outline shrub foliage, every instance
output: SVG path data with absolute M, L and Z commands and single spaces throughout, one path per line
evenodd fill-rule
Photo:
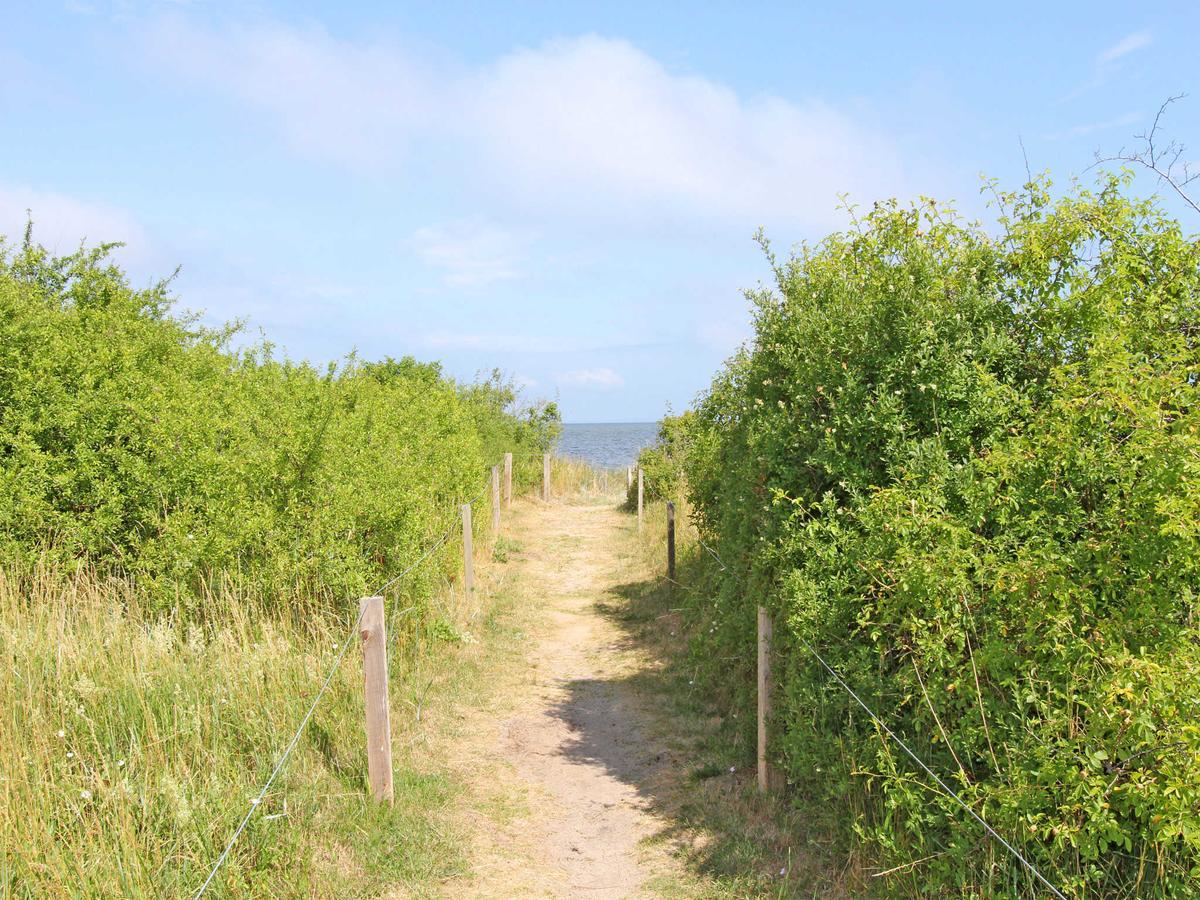
M 354 357 L 323 369 L 281 358 L 267 342 L 235 350 L 235 328 L 212 329 L 172 314 L 167 282 L 139 291 L 107 259 L 108 246 L 55 259 L 27 236 L 22 246 L 0 250 L 0 547 L 10 557 L 50 557 L 62 566 L 99 565 L 134 576 L 159 605 L 191 604 L 228 576 L 265 597 L 287 595 L 317 602 L 359 594 L 414 557 L 420 547 L 446 528 L 456 502 L 472 498 L 484 487 L 487 467 L 511 450 L 521 460 L 550 446 L 558 426 L 553 404 L 517 411 L 515 391 L 496 374 L 474 385 L 456 385 L 435 365 L 409 359 L 363 362 Z
M 1200 894 L 1200 645 L 1194 606 L 1200 586 L 1200 244 L 1153 203 L 1129 199 L 1124 178 L 1106 176 L 1093 191 L 1078 186 L 1056 199 L 1042 180 L 999 198 L 1002 212 L 994 234 L 932 202 L 879 204 L 850 229 L 778 260 L 764 239 L 776 289 L 752 292 L 756 338 L 718 374 L 689 421 L 684 468 L 701 533 L 727 563 L 697 638 L 700 659 L 721 660 L 714 676 L 728 681 L 730 659 L 741 660 L 741 709 L 752 686 L 755 605 L 762 601 L 775 612 L 780 649 L 777 739 L 772 749 L 798 794 L 841 807 L 888 876 L 889 892 L 1039 893 L 1027 874 L 897 751 L 802 647 L 807 640 L 970 804 L 1069 894 Z
M 643 480 L 644 502 L 678 500 L 684 495 L 685 477 L 684 467 L 693 412 L 686 411 L 679 415 L 666 414 L 660 423 L 656 443 L 640 450 L 634 469 L 643 469 Z M 637 481 L 635 476 L 627 491 L 626 508 L 636 511 L 637 497 Z

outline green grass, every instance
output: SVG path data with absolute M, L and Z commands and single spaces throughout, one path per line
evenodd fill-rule
M 142 617 L 131 585 L 88 575 L 69 578 L 49 570 L 18 579 L 0 569 L 0 652 L 6 672 L 0 683 L 0 896 L 186 896 L 198 889 L 311 703 L 353 619 L 306 621 L 264 615 L 236 602 L 224 602 L 217 626 L 181 625 L 170 616 Z M 464 871 L 463 842 L 445 815 L 458 790 L 422 748 L 420 712 L 468 701 L 486 686 L 485 642 L 514 643 L 522 636 L 499 616 L 485 587 L 469 602 L 451 590 L 441 591 L 442 619 L 475 641 L 446 642 L 431 629 L 394 634 L 391 678 L 396 802 L 390 809 L 368 800 L 363 743 L 361 660 L 352 645 L 291 758 L 216 878 L 209 896 L 363 896 L 398 886 L 418 890 Z

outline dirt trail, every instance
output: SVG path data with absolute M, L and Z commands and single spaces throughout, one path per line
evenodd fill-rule
M 573 503 L 527 504 L 514 512 L 510 534 L 523 546 L 514 576 L 526 601 L 540 610 L 529 614 L 525 658 L 502 672 L 489 708 L 464 711 L 455 739 L 445 748 L 469 789 L 472 872 L 443 886 L 448 895 L 482 897 L 530 896 L 608 898 L 655 895 L 654 880 L 673 881 L 677 863 L 661 841 L 649 846 L 643 840 L 663 830 L 663 824 L 650 809 L 647 786 L 658 778 L 670 755 L 655 739 L 650 716 L 625 676 L 648 663 L 598 607 L 633 577 L 631 518 L 606 505 Z

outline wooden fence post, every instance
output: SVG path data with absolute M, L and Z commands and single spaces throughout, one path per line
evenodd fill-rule
M 543 455 L 543 501 L 549 502 L 551 494 L 551 456 L 548 452 Z
M 667 504 L 667 552 L 668 574 L 669 581 L 675 581 L 676 561 L 675 534 L 675 503 L 670 500 Z
M 776 787 L 777 777 L 767 756 L 768 744 L 768 725 L 772 712 L 773 675 L 771 669 L 771 649 L 773 634 L 773 622 L 770 614 L 764 607 L 758 606 L 758 636 L 757 731 L 757 777 L 759 790 L 764 793 L 772 791 Z
M 491 495 L 492 517 L 492 536 L 494 541 L 498 538 L 500 529 L 500 467 L 497 465 L 492 467 L 491 474 Z
M 512 482 L 513 456 L 511 452 L 504 453 L 504 490 L 505 506 L 510 508 L 512 500 Z
M 640 532 L 643 522 L 644 486 L 644 470 L 640 467 L 638 468 L 637 491 L 637 519 L 638 529 Z
M 379 595 L 360 599 L 360 632 L 363 654 L 368 773 L 372 796 L 376 801 L 391 804 L 393 800 L 393 777 L 390 727 L 385 624 L 384 617 L 384 598 Z
M 627 466 L 627 492 L 632 486 L 632 466 Z
M 473 592 L 474 584 L 473 545 L 472 522 L 472 513 L 470 504 L 463 504 L 461 508 L 462 518 L 464 566 L 464 586 L 467 593 Z

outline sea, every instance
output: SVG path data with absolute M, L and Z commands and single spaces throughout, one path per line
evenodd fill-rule
M 600 468 L 623 468 L 633 463 L 641 449 L 655 443 L 659 426 L 657 422 L 639 423 L 564 423 L 557 451 L 559 455 L 582 460 Z

